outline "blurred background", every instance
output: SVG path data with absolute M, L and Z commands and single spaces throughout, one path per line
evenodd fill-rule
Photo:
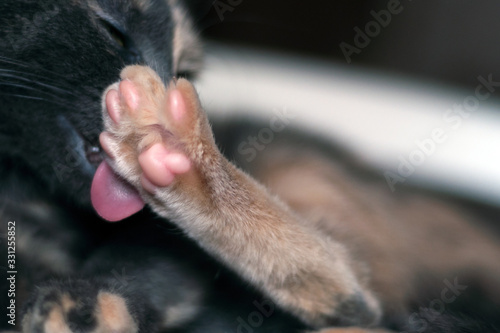
M 389 189 L 397 191 L 399 184 L 409 183 L 457 194 L 496 206 L 500 204 L 500 100 L 500 20 L 496 19 L 500 11 L 500 2 L 492 0 L 376 1 L 354 0 L 321 1 L 275 0 L 218 0 L 210 2 L 201 0 L 193 5 L 197 18 L 197 24 L 206 43 L 207 59 L 204 73 L 198 82 L 202 100 L 214 117 L 233 115 L 250 111 L 265 122 L 285 108 L 292 115 L 291 126 L 304 128 L 336 140 L 379 169 L 382 176 L 387 176 Z
M 352 55 L 352 64 L 407 74 L 412 76 L 474 89 L 479 74 L 500 74 L 500 22 L 497 17 L 500 12 L 500 2 L 493 0 L 436 0 L 432 1 L 404 0 L 398 1 L 376 0 L 338 0 L 334 1 L 312 0 L 306 2 L 297 0 L 221 0 L 217 2 L 228 6 L 216 6 L 217 1 L 211 5 L 206 15 L 199 22 L 204 37 L 233 44 L 248 45 L 320 58 L 328 61 L 344 63 L 345 59 L 339 44 L 345 42 L 354 45 L 355 27 L 365 30 L 365 25 L 374 19 L 372 13 L 388 9 L 391 4 L 399 3 L 400 13 L 393 15 L 391 20 L 361 53 Z

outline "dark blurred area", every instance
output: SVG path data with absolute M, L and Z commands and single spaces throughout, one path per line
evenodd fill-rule
M 475 89 L 478 75 L 492 75 L 493 80 L 500 79 L 500 37 L 500 21 L 498 17 L 500 6 L 499 0 L 438 0 L 428 1 L 406 0 L 399 1 L 393 0 L 339 0 L 335 1 L 315 0 L 308 1 L 288 0 L 212 0 L 197 9 L 199 15 L 198 24 L 205 38 L 228 43 L 260 47 L 292 53 L 308 55 L 348 65 L 345 54 L 349 55 L 351 65 L 368 67 L 458 86 L 467 89 Z M 360 30 L 365 36 L 360 37 Z M 343 42 L 344 50 L 340 49 Z

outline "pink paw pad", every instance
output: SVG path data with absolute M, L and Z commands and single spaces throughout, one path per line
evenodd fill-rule
M 143 187 L 149 192 L 153 193 L 157 187 L 165 187 L 170 185 L 175 180 L 175 176 L 189 171 L 191 167 L 191 162 L 183 153 L 169 149 L 163 142 L 150 147 L 139 155 L 138 160 L 143 172 L 141 179 Z M 125 80 L 120 82 L 118 90 L 114 89 L 110 90 L 106 96 L 106 103 L 107 111 L 111 119 L 118 125 L 121 118 L 121 112 L 124 112 L 123 107 L 125 105 L 129 111 L 134 111 L 138 109 L 140 105 L 140 95 L 136 84 L 131 81 Z M 169 91 L 165 111 L 169 113 L 174 123 L 181 123 L 186 113 L 186 103 L 181 92 L 175 89 Z M 115 158 L 112 154 L 112 150 L 109 143 L 112 140 L 107 132 L 103 132 L 100 138 L 101 144 L 104 150 L 111 158 Z
M 142 209 L 144 203 L 139 192 L 144 191 L 154 195 L 160 188 L 171 186 L 179 176 L 192 170 L 192 162 L 179 147 L 186 135 L 193 135 L 192 124 L 197 118 L 195 114 L 189 111 L 197 110 L 196 97 L 193 89 L 188 82 L 180 81 L 173 83 L 166 89 L 160 79 L 152 72 L 140 67 L 129 67 L 122 72 L 122 82 L 114 85 L 107 93 L 104 101 L 106 114 L 113 125 L 100 135 L 101 145 L 106 153 L 121 168 L 132 159 L 137 159 L 140 169 L 134 168 L 139 174 L 129 175 L 136 186 L 143 187 L 138 190 L 123 178 L 117 175 L 107 162 L 103 162 L 94 176 L 91 193 L 92 202 L 97 212 L 106 220 L 117 221 L 127 217 Z M 167 139 L 164 135 L 165 131 L 172 135 Z M 163 131 L 159 136 L 153 131 Z M 135 183 L 139 179 L 141 184 Z M 138 148 L 143 150 L 138 153 Z M 105 124 L 110 125 L 109 121 Z
M 120 82 L 118 90 L 114 89 L 110 90 L 107 94 L 105 98 L 107 111 L 110 117 L 115 123 L 119 123 L 121 118 L 121 114 L 123 111 L 122 105 L 127 106 L 130 111 L 135 111 L 139 106 L 140 97 L 137 89 L 134 84 L 130 81 L 125 80 Z
M 171 90 L 169 93 L 168 98 L 168 102 L 169 110 L 174 120 L 178 122 L 181 121 L 186 113 L 186 104 L 182 95 L 179 90 Z
M 182 153 L 168 150 L 164 144 L 160 143 L 152 146 L 139 155 L 139 163 L 143 171 L 142 186 L 149 192 L 153 192 L 156 187 L 165 187 L 170 185 L 174 180 L 176 175 L 182 174 L 188 172 L 191 167 L 191 161 Z

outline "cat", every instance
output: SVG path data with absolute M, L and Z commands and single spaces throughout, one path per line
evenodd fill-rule
M 15 301 L 14 327 L 6 320 L 1 328 L 37 332 L 268 332 L 318 330 L 331 333 L 341 332 L 439 331 L 434 323 L 445 323 L 449 331 L 465 331 L 476 324 L 458 320 L 449 309 L 455 308 L 472 318 L 475 314 L 468 301 L 476 295 L 483 296 L 487 307 L 478 309 L 480 316 L 495 315 L 500 302 L 500 268 L 495 259 L 500 252 L 496 235 L 481 229 L 477 217 L 463 208 L 427 194 L 401 191 L 396 199 L 368 169 L 324 143 L 297 132 L 281 135 L 249 165 L 244 163 L 235 146 L 254 127 L 247 122 L 214 125 L 215 138 L 191 82 L 172 78 L 196 74 L 201 63 L 201 48 L 186 8 L 193 10 L 193 3 L 162 0 L 7 1 L 0 3 L 0 43 L 1 114 L 5 120 L 0 126 L 2 234 L 15 238 L 15 273 L 14 297 L 5 297 L 13 288 L 2 279 L 2 306 L 11 316 L 10 303 Z M 487 324 L 475 330 L 485 332 L 494 330 Z M 443 305 L 438 314 L 425 309 Z M 102 220 L 126 220 L 108 225 Z
M 132 314 L 137 329 L 142 332 L 154 332 L 163 328 L 182 327 L 187 332 L 229 330 L 239 325 L 237 318 L 247 319 L 262 303 L 266 309 L 266 300 L 247 286 L 236 283 L 233 277 L 166 221 L 160 225 L 155 217 L 144 210 L 140 215 L 147 222 L 126 222 L 116 225 L 105 224 L 94 211 L 90 202 L 90 186 L 96 169 L 103 158 L 97 138 L 102 129 L 101 96 L 106 86 L 117 80 L 121 69 L 128 64 L 148 63 L 168 79 L 174 75 L 187 76 L 199 66 L 200 45 L 181 4 L 163 1 L 146 2 L 114 1 L 15 1 L 0 2 L 0 61 L 1 85 L 0 98 L 2 121 L 0 126 L 1 174 L 0 235 L 14 234 L 14 260 L 8 271 L 16 271 L 14 289 L 3 274 L 1 286 L 2 328 L 28 332 L 45 330 L 44 309 L 52 303 L 58 304 L 58 297 L 71 297 L 76 310 L 71 313 L 70 326 L 78 331 L 93 330 L 98 322 L 92 312 L 99 307 L 98 294 L 108 291 L 104 300 L 120 302 L 124 293 L 134 313 L 140 310 L 145 315 Z M 258 330 L 266 333 L 274 326 L 293 327 L 303 325 L 274 308 L 273 315 Z M 7 260 L 8 242 L 8 237 L 0 238 L 2 258 Z M 152 240 L 162 234 L 161 244 Z M 10 231 L 8 221 L 15 225 L 14 231 Z M 7 267 L 2 264 L 2 272 L 6 273 Z M 128 34 L 134 29 L 134 39 Z M 119 247 L 115 243 L 127 244 Z

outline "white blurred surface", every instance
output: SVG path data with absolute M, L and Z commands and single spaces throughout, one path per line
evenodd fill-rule
M 500 206 L 500 103 L 492 98 L 480 103 L 479 109 L 463 120 L 460 126 L 455 129 L 443 119 L 443 114 L 455 104 L 461 104 L 467 96 L 474 95 L 475 91 L 458 91 L 419 82 L 413 82 L 397 77 L 384 76 L 345 64 L 334 65 L 304 58 L 299 58 L 249 49 L 238 48 L 208 43 L 205 69 L 197 84 L 203 104 L 212 117 L 223 117 L 252 109 L 252 115 L 265 121 L 271 119 L 275 109 L 286 109 L 295 116 L 291 126 L 303 128 L 341 143 L 370 163 L 379 168 L 382 176 L 385 171 L 397 171 L 400 155 L 406 158 L 418 148 L 415 142 L 431 137 L 432 130 L 441 127 L 448 138 L 446 142 L 436 145 L 436 151 L 426 157 L 423 164 L 415 167 L 415 172 L 408 178 L 408 182 L 419 183 L 429 187 L 452 191 Z

